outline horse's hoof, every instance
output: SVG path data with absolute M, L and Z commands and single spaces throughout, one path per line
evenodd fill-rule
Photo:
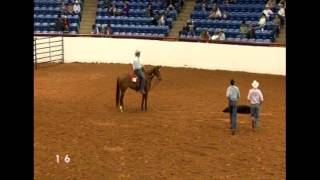
M 123 108 L 124 107 L 120 106 L 120 111 L 123 112 Z

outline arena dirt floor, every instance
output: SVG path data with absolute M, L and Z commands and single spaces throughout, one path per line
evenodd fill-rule
M 153 88 L 149 95 L 149 112 L 140 112 L 140 105 L 141 95 L 133 90 L 128 90 L 125 97 L 125 112 L 121 113 L 115 106 L 116 76 L 131 71 L 131 65 L 109 64 L 93 64 L 71 63 L 67 64 L 45 66 L 34 71 L 34 170 L 35 180 L 97 180 L 130 179 L 138 180 L 165 179 L 194 180 L 216 180 L 220 179 L 251 180 L 276 180 L 285 179 L 285 144 L 285 76 L 266 75 L 238 72 L 200 70 L 196 69 L 163 67 L 161 72 L 163 80 Z M 252 80 L 258 80 L 265 98 L 261 113 L 261 127 L 255 133 L 251 127 L 249 115 L 238 115 L 238 122 L 239 131 L 232 137 L 229 127 L 229 115 L 221 111 L 228 105 L 225 97 L 226 89 L 231 78 L 234 78 L 241 92 L 241 98 L 239 104 L 247 104 L 246 97 Z M 70 163 L 65 163 L 64 158 L 67 154 L 70 158 Z M 59 163 L 56 162 L 59 154 Z

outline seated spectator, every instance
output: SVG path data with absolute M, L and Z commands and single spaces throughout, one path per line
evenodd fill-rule
M 236 4 L 236 0 L 226 0 L 225 3 L 226 4 Z
M 268 0 L 267 5 L 265 6 L 267 6 L 271 9 L 273 9 L 276 5 L 276 0 Z
M 55 30 L 59 32 L 63 31 L 64 29 L 64 23 L 63 19 L 59 13 L 58 16 L 58 17 L 55 22 Z
M 255 39 L 256 37 L 255 33 L 255 29 L 250 23 L 249 28 L 248 35 L 248 39 Z
M 70 23 L 66 15 L 65 15 L 62 17 L 63 21 L 63 31 L 65 32 L 69 32 L 69 27 Z
M 125 2 L 123 10 L 123 15 L 128 17 L 129 15 L 129 6 L 127 2 Z
M 218 40 L 222 41 L 226 39 L 225 34 L 223 30 L 220 30 L 219 35 L 219 36 Z
M 103 6 L 104 4 L 104 8 L 108 8 L 108 10 L 111 6 L 111 1 L 109 0 L 105 0 Z
M 117 14 L 117 8 L 115 4 L 116 3 L 113 3 L 111 9 L 110 7 L 109 11 L 112 16 L 116 16 Z
M 110 24 L 108 24 L 106 28 L 106 35 L 108 36 L 113 34 L 113 32 L 112 28 Z
M 217 30 L 213 36 L 212 35 L 211 40 L 221 40 L 219 41 L 225 40 L 226 36 L 225 38 L 225 34 L 223 30 Z
M 92 34 L 99 34 L 100 33 L 99 28 L 95 25 L 97 24 L 93 24 L 92 27 L 91 35 Z
M 207 29 L 206 29 L 202 31 L 200 35 L 200 39 L 203 40 L 209 40 L 210 39 L 210 35 Z
M 72 3 L 68 3 L 67 6 L 67 14 L 73 14 L 74 10 L 73 8 L 73 4 Z
M 75 14 L 80 14 L 81 10 L 81 6 L 77 0 L 76 0 L 74 6 L 73 5 L 73 10 Z
M 154 25 L 158 25 L 159 19 L 160 19 L 160 15 L 159 11 L 155 11 L 155 12 L 152 23 Z
M 195 35 L 195 31 L 196 27 L 195 28 L 194 21 L 193 20 L 189 20 L 192 21 L 188 24 L 189 28 L 189 33 L 187 34 L 190 34 L 194 36 Z
M 214 35 L 211 36 L 211 40 L 218 40 L 219 38 L 219 32 L 217 30 L 214 34 Z
M 166 22 L 166 19 L 165 14 L 162 14 L 160 18 L 158 23 L 160 27 L 161 26 L 165 26 Z
M 206 3 L 202 3 L 202 4 L 201 8 L 202 12 L 206 12 L 207 11 L 207 7 Z
M 284 25 L 285 17 L 285 9 L 283 4 L 280 4 L 280 8 L 277 14 L 280 16 L 281 24 L 282 25 Z
M 265 14 L 262 14 L 259 20 L 258 25 L 259 23 L 259 29 L 260 27 L 263 32 L 264 30 L 264 28 L 266 24 L 267 20 Z
M 263 11 L 264 16 L 265 14 L 266 20 L 269 20 L 270 15 L 274 14 L 273 13 L 273 11 L 269 8 L 271 7 L 266 7 Z
M 146 11 L 148 17 L 153 17 L 153 13 L 152 4 L 149 2 L 147 6 Z
M 227 12 L 225 10 L 222 15 L 222 19 L 227 20 L 229 16 Z
M 284 6 L 285 9 L 286 5 L 286 0 L 281 0 L 278 4 L 279 7 L 281 4 Z
M 215 19 L 223 17 L 222 16 L 220 9 L 217 7 L 215 7 L 211 12 L 209 16 L 210 19 Z
M 169 7 L 168 5 L 166 10 L 169 11 L 175 10 L 175 8 L 172 3 L 170 5 L 169 3 Z
M 249 28 L 249 26 L 245 23 L 247 22 L 243 21 L 242 22 L 240 25 L 240 38 L 248 38 Z
M 279 35 L 281 23 L 281 19 L 279 15 L 277 14 L 273 20 L 274 30 L 274 31 L 277 35 L 278 33 Z
M 186 24 L 183 28 L 183 32 L 184 32 L 189 35 L 193 35 L 194 37 L 195 33 L 195 29 L 194 22 L 190 19 L 188 19 Z

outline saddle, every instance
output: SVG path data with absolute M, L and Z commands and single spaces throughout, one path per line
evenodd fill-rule
M 138 77 L 134 72 L 135 71 L 131 71 L 130 73 L 129 71 L 129 76 L 131 80 L 131 83 L 135 84 L 136 88 L 136 90 L 137 92 L 140 88 L 141 83 L 140 85 L 140 79 Z
M 129 72 L 129 74 L 130 78 L 133 83 L 137 83 L 138 82 L 138 78 L 134 72 L 132 71 L 133 72 Z

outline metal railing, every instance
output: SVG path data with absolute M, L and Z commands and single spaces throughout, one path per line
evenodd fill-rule
M 36 70 L 38 68 L 38 64 L 43 63 L 52 63 L 50 62 L 64 63 L 64 47 L 63 36 L 46 36 L 42 37 L 34 37 L 34 65 Z

